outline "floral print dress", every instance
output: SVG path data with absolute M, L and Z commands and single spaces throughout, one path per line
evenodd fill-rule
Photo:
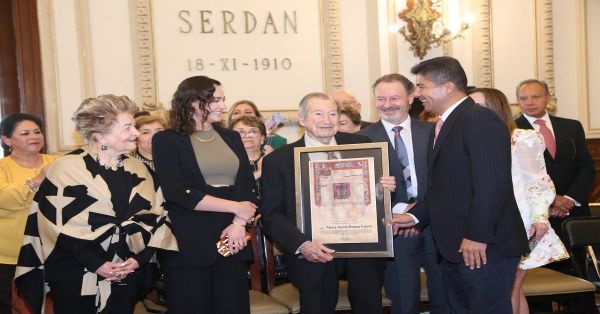
M 537 267 L 568 258 L 568 253 L 560 239 L 550 225 L 548 219 L 548 210 L 555 197 L 555 186 L 546 171 L 544 156 L 545 145 L 542 135 L 534 130 L 516 129 L 513 133 L 511 138 L 512 156 L 512 177 L 515 197 L 529 238 L 533 234 L 532 223 L 543 223 L 548 225 L 548 231 L 532 250 L 528 256 L 522 258 L 518 267 L 523 270 Z

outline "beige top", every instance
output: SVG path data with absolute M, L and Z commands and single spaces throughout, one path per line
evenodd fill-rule
M 191 141 L 196 157 L 198 164 L 206 183 L 213 186 L 229 186 L 234 185 L 239 166 L 239 161 L 237 156 L 229 146 L 217 132 L 213 131 L 198 131 L 191 135 Z
M 8 264 L 12 265 L 16 264 L 20 248 L 23 242 L 25 224 L 34 195 L 34 191 L 30 190 L 25 183 L 26 180 L 35 177 L 43 167 L 53 162 L 59 156 L 42 154 L 43 162 L 41 166 L 35 169 L 22 167 L 14 161 L 11 157 L 7 157 L 0 159 L 0 264 Z

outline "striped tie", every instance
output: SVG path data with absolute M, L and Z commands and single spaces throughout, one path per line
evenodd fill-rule
M 408 198 L 412 198 L 415 196 L 410 192 L 412 184 L 411 179 L 410 169 L 409 165 L 410 163 L 407 151 L 406 146 L 400 134 L 402 127 L 400 126 L 396 126 L 391 129 L 395 132 L 394 133 L 395 148 L 396 154 L 402 166 L 402 170 L 406 185 Z

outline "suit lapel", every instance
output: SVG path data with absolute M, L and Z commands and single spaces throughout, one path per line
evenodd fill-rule
M 188 165 L 189 169 L 193 174 L 196 179 L 202 184 L 200 185 L 206 185 L 206 183 L 200 169 L 197 161 L 195 157 L 195 153 L 192 145 L 190 136 L 182 134 L 179 137 L 179 141 L 182 148 L 182 152 L 181 156 L 183 165 Z
M 390 164 L 390 168 L 398 169 L 402 169 L 400 161 L 396 155 L 394 147 L 390 141 L 389 137 L 382 122 L 380 121 L 376 123 L 376 124 L 373 130 L 373 139 L 379 141 L 388 143 L 388 156 Z
M 555 140 L 556 148 L 556 152 L 555 159 L 563 158 L 564 156 L 569 154 L 568 148 L 572 145 L 566 143 L 573 140 L 567 135 L 569 134 L 568 130 L 564 124 L 553 116 L 549 116 L 552 126 Z M 545 157 L 547 153 L 549 158 L 550 156 L 546 149 L 545 154 Z M 572 147 L 574 147 L 573 143 Z
M 429 149 L 429 138 L 431 129 L 427 127 L 423 124 L 413 120 L 411 124 L 412 140 L 413 152 L 413 156 L 415 167 L 415 171 L 417 176 L 418 188 L 417 195 L 424 195 L 425 189 L 425 185 L 420 183 L 426 182 L 427 160 L 426 156 Z
M 430 163 L 433 163 L 437 157 L 438 154 L 446 139 L 452 130 L 456 122 L 464 110 L 465 110 L 470 106 L 468 105 L 473 105 L 473 101 L 469 96 L 462 102 L 457 106 L 447 118 L 444 122 L 436 141 L 434 145 L 432 155 L 431 153 Z

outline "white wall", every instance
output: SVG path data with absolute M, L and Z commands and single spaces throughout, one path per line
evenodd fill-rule
M 91 1 L 87 0 L 39 0 L 38 5 L 48 12 L 40 26 L 43 69 L 52 69 L 56 72 L 49 85 L 45 86 L 48 113 L 56 115 L 57 125 L 48 126 L 56 129 L 51 135 L 49 148 L 66 149 L 79 143 L 75 136 L 70 118 L 75 109 L 90 90 L 95 94 L 111 93 L 135 96 L 132 35 L 129 2 L 120 0 Z M 389 25 L 401 22 L 396 15 L 406 6 L 406 0 L 340 0 L 344 75 L 344 88 L 356 95 L 363 106 L 363 118 L 373 121 L 377 119 L 372 100 L 370 86 L 378 76 L 397 71 L 411 78 L 410 68 L 420 60 L 415 57 L 400 34 L 388 32 Z M 585 71 L 587 60 L 579 60 L 581 46 L 574 35 L 573 27 L 581 17 L 581 5 L 587 4 L 590 34 L 600 29 L 600 25 L 593 12 L 600 12 L 597 1 L 589 0 L 566 1 L 554 0 L 553 4 L 554 14 L 554 53 L 555 81 L 559 115 L 588 121 L 589 135 L 600 137 L 600 105 L 581 108 L 582 100 L 588 97 L 578 86 L 588 81 L 581 81 L 582 64 Z M 506 93 L 510 101 L 515 102 L 514 87 L 520 80 L 536 77 L 536 52 L 535 0 L 491 0 L 492 12 L 492 25 L 494 86 Z M 461 61 L 472 83 L 474 74 L 472 32 L 468 29 L 464 34 L 465 38 L 453 41 L 447 52 Z M 471 6 L 479 0 L 448 0 L 447 5 L 463 16 L 470 13 Z M 595 56 L 600 51 L 598 39 L 588 34 L 588 52 Z M 600 78 L 596 59 L 589 57 L 589 65 L 595 67 L 586 74 L 596 83 Z M 302 132 L 297 126 L 290 126 L 280 132 L 292 141 Z M 82 20 L 77 21 L 78 11 L 83 7 L 89 16 L 87 28 L 81 26 Z M 596 84 L 589 87 L 590 102 L 596 101 L 599 92 Z M 443 48 L 433 48 L 425 58 L 444 55 Z M 278 92 L 267 84 L 264 93 Z M 294 104 L 299 100 L 289 100 Z

